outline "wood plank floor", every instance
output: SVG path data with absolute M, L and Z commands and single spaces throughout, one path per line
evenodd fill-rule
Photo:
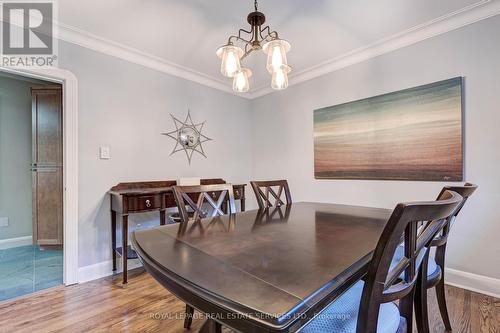
M 110 277 L 70 287 L 58 287 L 13 300 L 0 303 L 0 332 L 7 332 L 118 332 L 165 332 L 172 333 L 196 332 L 202 323 L 203 319 L 194 319 L 192 330 L 184 330 L 182 316 L 185 305 L 170 294 L 142 270 L 140 269 L 131 272 L 128 286 L 122 287 L 120 277 Z M 448 302 L 454 333 L 500 333 L 500 300 L 487 296 L 452 287 L 447 287 Z M 441 322 L 433 292 L 430 292 L 430 316 L 432 332 L 445 332 L 444 327 Z

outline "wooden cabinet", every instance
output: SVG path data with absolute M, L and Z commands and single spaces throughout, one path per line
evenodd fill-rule
M 63 165 L 62 106 L 62 91 L 60 86 L 32 88 L 32 167 L 33 219 L 33 243 L 40 245 L 63 245 Z

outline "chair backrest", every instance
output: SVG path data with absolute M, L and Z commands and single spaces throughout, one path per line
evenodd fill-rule
M 189 221 L 189 215 L 187 209 L 188 206 L 194 211 L 193 220 L 198 223 L 202 218 L 213 217 L 225 214 L 223 207 L 227 201 L 230 214 L 236 212 L 233 188 L 232 184 L 218 184 L 216 185 L 177 186 L 172 187 L 174 196 L 178 207 L 180 218 L 180 232 L 185 231 Z M 212 209 L 210 214 L 202 208 L 206 202 Z
M 369 333 L 376 332 L 380 304 L 399 300 L 410 305 L 410 312 L 401 316 L 408 316 L 407 321 L 411 323 L 411 313 L 414 289 L 419 271 L 428 254 L 428 245 L 455 211 L 462 200 L 461 196 L 455 192 L 447 191 L 436 201 L 427 202 L 399 203 L 394 210 L 384 229 L 374 252 L 365 281 L 360 307 L 357 325 L 357 332 Z M 403 238 L 404 256 L 396 263 L 392 262 L 396 249 L 401 243 Z M 424 230 L 418 234 L 417 230 L 420 222 L 426 222 Z
M 431 246 L 441 246 L 447 243 L 447 241 L 453 220 L 456 218 L 464 206 L 469 197 L 475 192 L 478 187 L 476 184 L 467 183 L 462 186 L 447 186 L 443 188 L 438 196 L 438 200 L 448 191 L 452 191 L 457 193 L 463 197 L 462 201 L 457 208 L 452 217 L 444 226 L 440 234 L 435 238 L 431 244 Z
M 275 180 L 271 181 L 252 181 L 250 182 L 254 192 L 260 209 L 265 209 L 271 207 L 277 207 L 286 204 L 291 204 L 292 200 L 290 190 L 288 184 L 286 180 Z M 272 188 L 277 188 L 277 191 L 276 191 Z M 282 197 L 284 195 L 284 202 Z

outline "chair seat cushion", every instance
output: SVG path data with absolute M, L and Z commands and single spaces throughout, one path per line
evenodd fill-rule
M 299 332 L 304 333 L 330 333 L 334 332 L 339 333 L 356 332 L 357 321 L 362 292 L 364 285 L 363 281 L 359 281 L 326 308 L 323 312 L 318 315 Z M 386 303 L 381 305 L 377 327 L 377 333 L 392 333 L 397 332 L 401 319 L 398 307 L 393 303 Z
M 427 270 L 427 276 L 431 276 L 432 275 L 438 270 L 438 267 L 435 260 L 433 256 L 429 256 Z M 396 249 L 391 265 L 391 270 L 404 255 L 404 246 L 400 245 Z M 403 276 L 404 272 L 402 275 Z

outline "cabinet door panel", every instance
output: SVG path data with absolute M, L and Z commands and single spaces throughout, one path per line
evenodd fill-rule
M 42 245 L 55 245 L 62 244 L 63 236 L 63 227 L 62 204 L 63 199 L 62 168 L 39 168 L 37 172 L 34 172 L 34 209 L 36 224 L 35 224 L 37 239 L 37 244 Z
M 33 173 L 33 235 L 35 244 L 44 245 L 59 245 L 63 243 L 63 167 L 62 144 L 63 140 L 62 131 L 62 92 L 59 87 L 51 88 L 32 88 L 32 115 L 33 129 L 32 133 L 33 149 L 33 163 L 32 167 Z

